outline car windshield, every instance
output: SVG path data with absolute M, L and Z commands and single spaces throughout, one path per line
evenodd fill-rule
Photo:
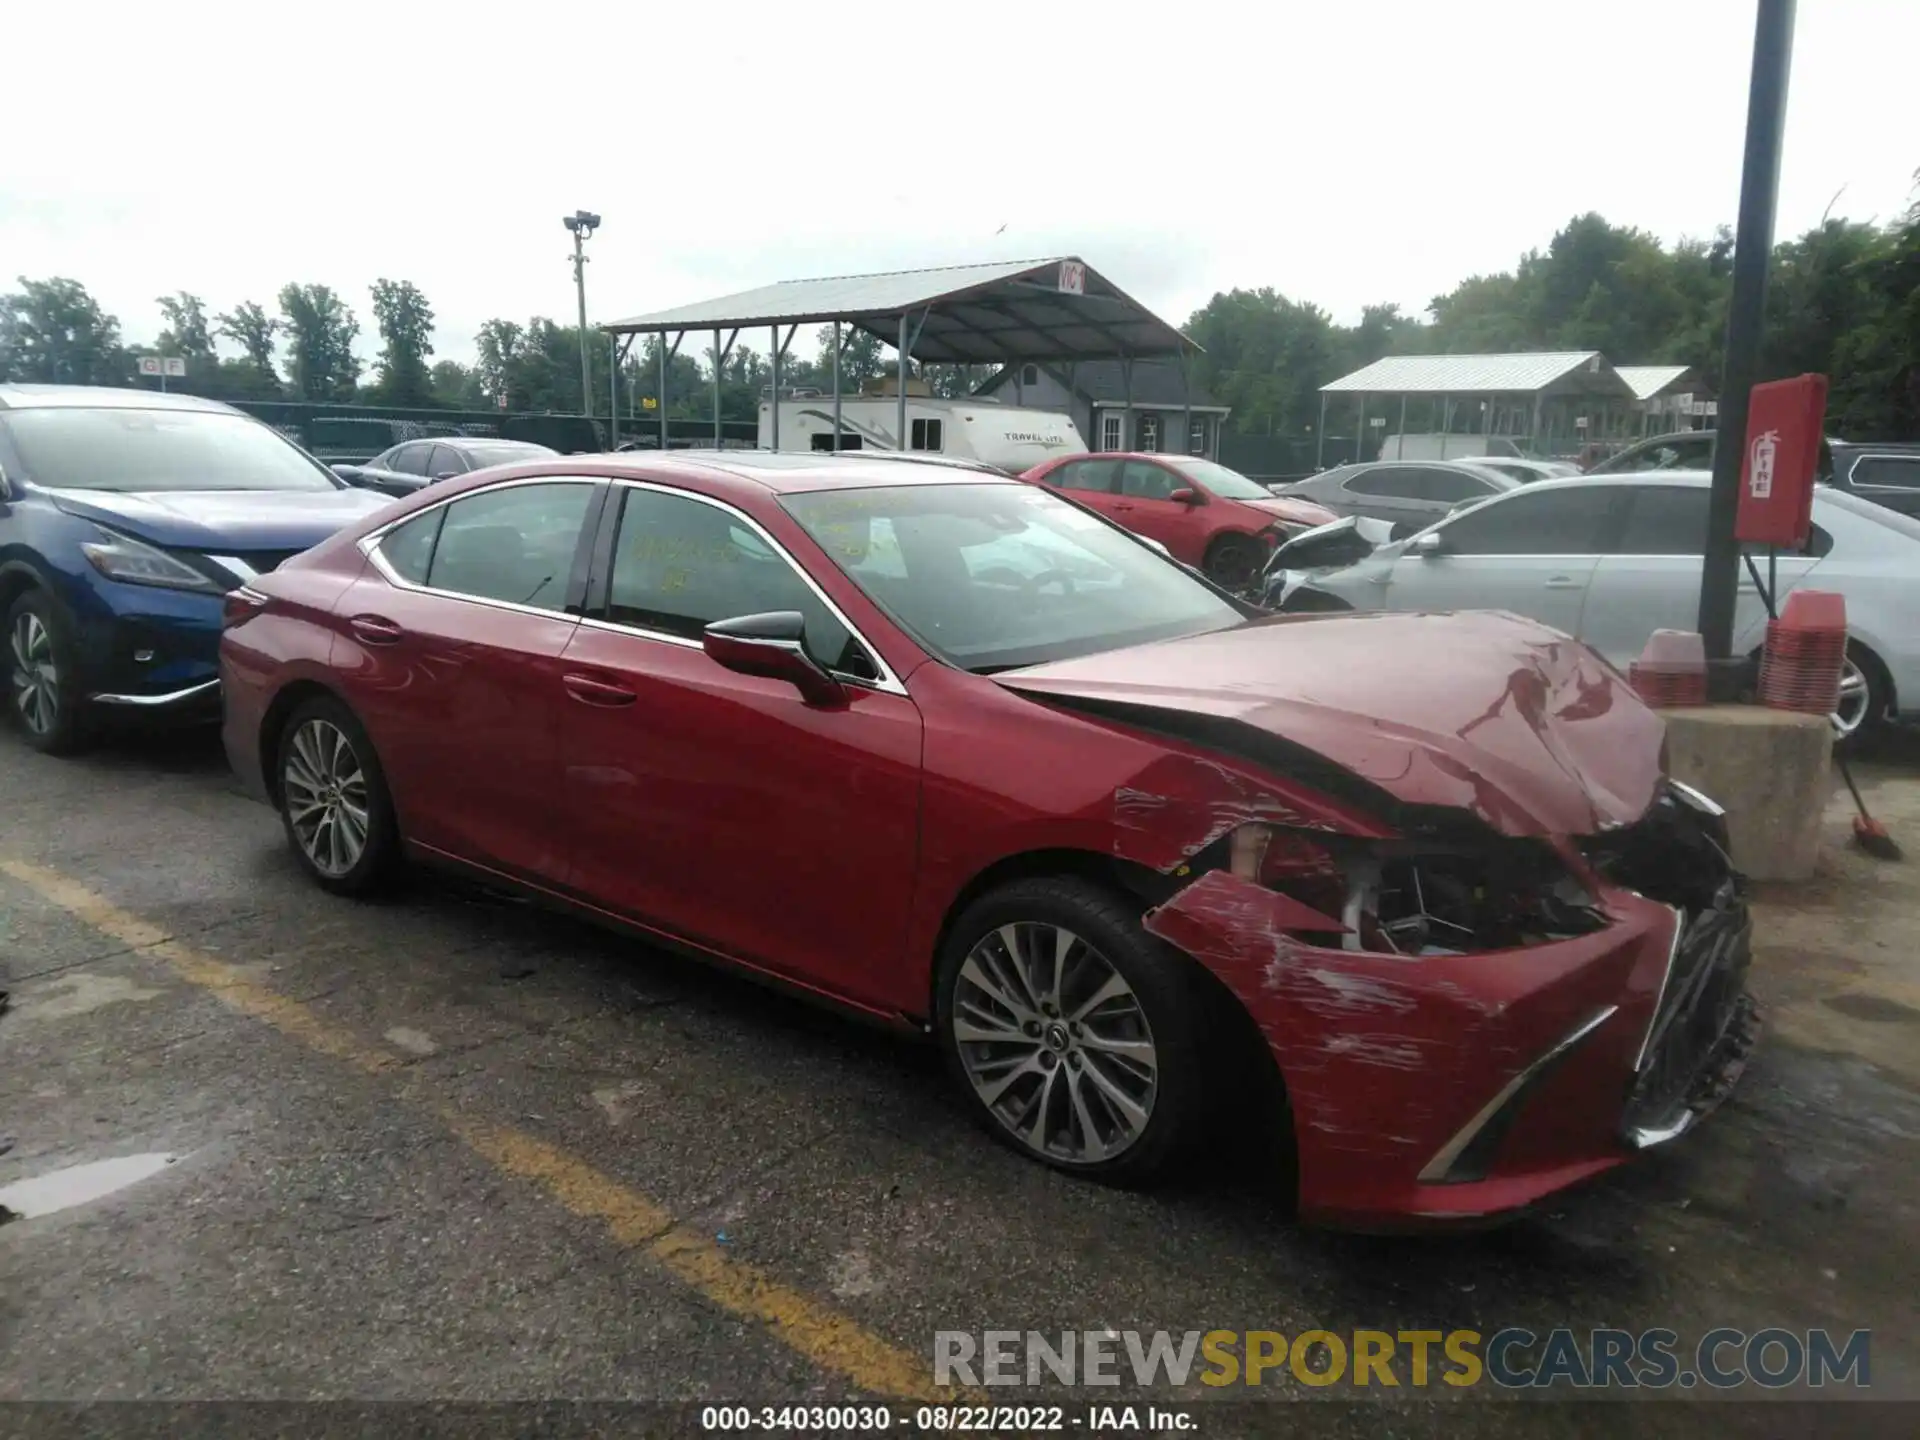
M 1246 622 L 1241 611 L 1187 571 L 1113 525 L 1036 486 L 982 482 L 823 491 L 783 496 L 784 507 L 841 568 L 928 651 L 961 668 L 984 674 L 1152 641 L 1223 630 Z
M 1222 498 L 1241 500 L 1264 500 L 1272 498 L 1271 492 L 1265 487 L 1237 472 L 1211 461 L 1200 459 L 1178 458 L 1170 462 L 1177 471 L 1196 481 L 1211 493 Z
M 4 420 L 30 481 L 49 488 L 133 492 L 178 491 L 325 491 L 339 488 L 322 466 L 270 428 L 244 416 L 219 412 L 132 408 L 80 408 L 62 406 L 9 411 Z

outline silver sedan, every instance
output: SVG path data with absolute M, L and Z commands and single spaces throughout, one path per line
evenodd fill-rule
M 1655 629 L 1695 630 L 1711 479 L 1704 472 L 1664 471 L 1537 482 L 1461 511 L 1415 535 L 1384 545 L 1355 563 L 1319 570 L 1288 570 L 1286 552 L 1275 555 L 1266 600 L 1282 610 L 1349 609 L 1421 610 L 1500 609 L 1533 618 L 1586 642 L 1622 670 L 1638 657 Z M 1839 715 L 1848 735 L 1899 713 L 1920 712 L 1920 521 L 1822 486 L 1815 491 L 1812 538 L 1802 551 L 1772 558 L 1780 601 L 1798 586 L 1840 593 L 1845 597 L 1850 640 Z M 1760 591 L 1743 563 L 1736 606 L 1734 653 L 1758 653 L 1767 617 Z M 1754 567 L 1766 579 L 1770 560 L 1760 551 Z

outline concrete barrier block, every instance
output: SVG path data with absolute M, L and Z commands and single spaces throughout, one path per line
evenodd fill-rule
M 1718 802 L 1726 810 L 1734 864 L 1755 880 L 1803 880 L 1812 877 L 1819 857 L 1823 816 L 1831 791 L 1832 728 L 1825 717 L 1747 705 L 1717 705 L 1660 711 L 1667 725 L 1669 774 Z

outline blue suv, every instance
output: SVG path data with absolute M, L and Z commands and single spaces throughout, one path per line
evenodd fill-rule
M 10 715 L 30 746 L 49 753 L 74 753 L 112 714 L 144 721 L 219 718 L 218 650 L 224 596 L 359 517 L 394 503 L 388 496 L 348 486 L 278 432 L 226 405 L 194 397 L 79 386 L 0 384 L 0 612 L 4 612 Z

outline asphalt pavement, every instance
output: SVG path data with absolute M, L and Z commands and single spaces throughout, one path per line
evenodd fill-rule
M 114 744 L 77 761 L 45 759 L 0 735 L 0 991 L 0 1189 L 88 1162 L 153 1155 L 154 1172 L 88 1202 L 0 1224 L 0 1400 L 634 1401 L 709 1404 L 953 1403 L 931 1380 L 935 1331 L 1552 1330 L 1871 1329 L 1874 1394 L 1919 1396 L 1920 1010 L 1914 991 L 1920 896 L 1911 872 L 1846 855 L 1813 892 L 1770 895 L 1761 903 L 1755 987 L 1780 1014 L 1735 1098 L 1700 1132 L 1535 1216 L 1485 1235 L 1385 1239 L 1335 1236 L 1298 1228 L 1257 1164 L 1218 1154 L 1170 1189 L 1135 1194 L 1065 1179 L 1001 1149 L 969 1123 L 932 1052 L 647 946 L 481 892 L 426 879 L 378 905 L 327 897 L 298 873 L 273 814 L 238 793 L 210 736 Z M 1192 1407 L 1198 1434 L 1270 1431 L 1273 1401 L 1321 1401 L 1314 1428 L 1369 1435 L 1465 1425 L 1467 1434 L 1777 1433 L 1783 1411 L 1675 1393 L 1654 1406 L 1480 1403 L 1491 1389 L 1307 1387 L 1280 1375 L 1229 1405 L 1198 1384 L 1127 1396 Z M 1899 759 L 1868 774 L 1872 794 L 1920 826 L 1919 767 Z M 1914 1433 L 1880 1408 L 1834 1401 L 1832 1433 Z

